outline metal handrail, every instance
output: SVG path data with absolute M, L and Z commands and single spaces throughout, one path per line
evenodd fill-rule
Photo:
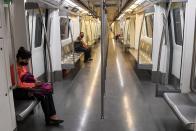
M 106 19 L 105 12 L 106 14 L 105 9 L 105 0 L 102 0 L 101 5 L 101 119 L 104 119 L 104 102 L 105 86 L 105 77 L 106 79 L 105 70 L 106 67 L 105 62 L 105 57 L 106 59 L 105 54 L 106 54 L 105 50 L 106 38 L 105 40 L 106 33 L 105 35 L 106 31 L 106 27 L 105 23 L 106 25 L 105 17 Z

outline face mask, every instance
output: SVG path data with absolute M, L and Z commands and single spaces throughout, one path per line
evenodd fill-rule
M 26 62 L 20 62 L 19 64 L 23 66 L 25 66 L 29 64 Z

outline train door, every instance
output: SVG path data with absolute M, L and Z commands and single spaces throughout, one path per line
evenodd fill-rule
M 35 10 L 32 10 L 28 11 L 27 20 L 29 28 L 30 40 L 30 48 L 32 52 L 32 60 L 33 72 L 36 78 L 44 74 L 45 73 L 44 60 L 44 32 L 42 22 L 43 16 L 38 12 L 40 11 L 33 9 Z
M 185 12 L 185 3 L 176 3 L 172 4 L 172 9 L 170 13 L 170 33 L 171 38 L 170 39 L 171 46 L 170 51 L 170 64 L 169 79 L 169 83 L 175 86 L 175 87 L 179 87 L 180 86 L 181 68 L 182 64 L 182 60 L 183 42 L 183 34 L 184 30 Z

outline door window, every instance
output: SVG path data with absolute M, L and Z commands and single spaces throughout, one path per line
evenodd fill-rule
M 67 18 L 62 18 L 64 17 L 60 18 L 60 26 L 61 36 L 61 40 L 64 40 L 69 38 L 69 24 L 70 20 Z
M 146 26 L 147 36 L 148 37 L 152 38 L 153 36 L 153 22 L 154 16 L 153 15 L 149 15 L 145 17 L 146 22 Z
M 42 16 L 41 15 L 37 15 L 36 18 L 36 22 L 35 35 L 35 48 L 40 47 L 42 44 Z
M 182 45 L 183 44 L 182 29 L 181 17 L 180 8 L 176 8 L 178 9 L 173 9 L 173 14 L 174 26 L 175 40 L 176 44 L 178 45 Z

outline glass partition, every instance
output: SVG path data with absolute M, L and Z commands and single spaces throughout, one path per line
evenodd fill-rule
M 130 42 L 130 47 L 133 48 L 135 47 L 135 18 L 131 18 L 130 20 L 130 24 L 129 28 L 130 26 L 129 31 L 129 35 L 130 39 L 129 44 Z
M 147 37 L 153 38 L 153 24 L 154 16 L 153 15 L 149 15 L 145 17 L 146 19 L 146 27 L 147 33 Z
M 131 25 L 130 22 L 131 24 L 130 19 L 127 24 L 128 24 L 127 35 L 127 40 L 126 44 L 130 44 L 130 35 L 131 37 L 130 32 L 131 34 L 130 30 L 131 26 L 130 28 Z
M 153 22 L 154 18 L 153 14 L 149 14 L 145 16 L 144 19 L 142 27 L 140 39 L 138 51 L 138 64 L 141 68 L 146 69 L 151 69 L 152 67 L 152 47 L 153 31 Z
M 38 14 L 36 17 L 36 22 L 35 35 L 35 48 L 40 47 L 42 44 L 42 29 L 43 31 L 42 25 L 42 21 L 41 23 L 42 19 L 41 21 L 42 17 L 42 16 Z
M 61 17 L 60 20 L 60 30 L 61 36 L 61 40 L 64 40 L 69 38 L 69 26 L 68 25 L 70 20 L 67 18 L 65 18 Z
M 182 31 L 181 15 L 180 9 L 181 8 L 175 8 L 177 9 L 173 9 L 173 17 L 174 25 L 175 37 L 175 41 L 177 45 L 182 45 L 183 44 Z

